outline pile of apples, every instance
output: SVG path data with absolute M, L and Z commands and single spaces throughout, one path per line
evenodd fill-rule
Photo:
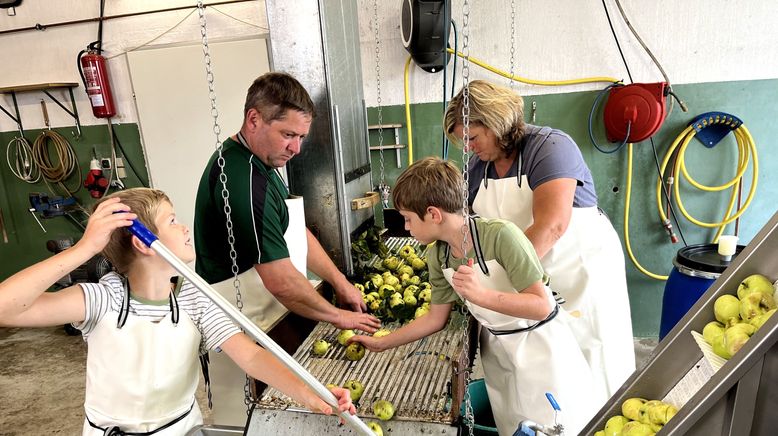
M 405 322 L 428 314 L 431 298 L 431 285 L 426 281 L 428 277 L 426 258 L 419 257 L 414 247 L 410 245 L 404 245 L 395 253 L 390 254 L 386 257 L 367 274 L 364 283 L 354 283 L 355 287 L 361 291 L 363 300 L 367 306 L 369 312 L 384 322 L 398 321 Z
M 709 323 L 703 328 L 703 337 L 706 342 L 711 345 L 715 354 L 725 359 L 729 359 L 742 348 L 747 341 L 776 311 L 775 290 L 771 281 L 766 277 L 760 274 L 754 274 L 743 280 L 738 287 L 736 296 L 728 294 L 718 297 L 714 303 L 714 313 L 716 320 Z
M 607 420 L 604 430 L 596 431 L 595 436 L 614 436 L 618 435 L 625 436 L 649 436 L 653 435 L 661 429 L 678 411 L 675 407 L 667 403 L 657 400 L 648 400 L 641 398 L 629 398 L 622 405 L 622 415 L 616 415 Z

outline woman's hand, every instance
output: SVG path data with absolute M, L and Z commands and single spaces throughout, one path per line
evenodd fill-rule
M 101 202 L 90 217 L 83 236 L 76 245 L 76 246 L 86 250 L 93 255 L 100 253 L 108 243 L 114 230 L 121 227 L 127 227 L 132 225 L 132 220 L 136 219 L 137 215 L 130 212 L 130 207 L 122 203 L 120 197 L 114 197 Z
M 381 352 L 387 349 L 385 342 L 381 336 L 377 338 L 372 336 L 362 335 L 354 335 L 348 339 L 348 343 L 356 342 L 362 344 L 366 348 L 372 352 Z
M 344 388 L 335 386 L 329 389 L 336 397 L 338 405 L 338 413 L 343 412 L 347 412 L 353 416 L 356 412 L 355 407 L 351 399 L 349 390 Z M 320 412 L 327 415 L 331 415 L 333 411 L 331 406 L 317 396 L 313 395 L 312 390 L 311 392 L 313 396 L 309 403 L 309 408 L 313 411 Z M 341 419 L 341 423 L 345 423 L 342 417 Z
M 461 265 L 453 275 L 452 281 L 452 285 L 455 291 L 459 295 L 464 299 L 469 301 L 480 292 L 482 291 L 482 288 L 476 272 L 473 267 L 473 260 L 471 257 L 468 261 L 467 265 Z

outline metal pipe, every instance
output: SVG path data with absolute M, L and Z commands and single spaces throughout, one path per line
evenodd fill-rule
M 137 220 L 134 220 L 132 226 L 127 229 L 157 253 L 211 300 L 250 336 L 276 357 L 323 400 L 332 407 L 334 412 L 338 410 L 337 400 L 333 394 L 301 365 L 288 354 L 242 313 L 176 256 L 147 228 Z M 340 416 L 354 429 L 365 436 L 374 436 L 373 432 L 358 416 L 345 412 L 339 412 Z
M 149 14 L 167 12 L 185 9 L 193 9 L 197 6 L 184 6 L 153 10 L 107 16 L 102 18 L 98 17 L 60 22 L 49 24 L 38 24 L 31 26 L 20 28 L 0 31 L 0 35 L 20 32 L 34 30 L 44 31 L 49 28 L 58 27 L 68 25 L 88 23 L 93 22 L 104 21 L 112 19 L 129 17 Z M 259 1 L 257 0 L 228 0 L 205 4 L 204 7 L 252 1 Z

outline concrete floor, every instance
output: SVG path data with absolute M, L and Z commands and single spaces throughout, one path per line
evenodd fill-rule
M 84 417 L 83 410 L 85 375 L 86 345 L 80 336 L 68 336 L 62 328 L 30 329 L 0 328 L 0 436 L 72 435 L 80 435 Z M 646 362 L 657 343 L 656 338 L 635 338 L 635 349 L 638 368 Z M 202 382 L 198 393 L 198 402 L 202 405 L 206 404 Z M 202 407 L 206 425 L 210 423 L 210 412 Z M 476 367 L 474 378 L 482 377 Z

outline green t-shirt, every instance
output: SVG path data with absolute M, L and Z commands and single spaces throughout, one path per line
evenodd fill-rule
M 227 183 L 239 273 L 244 272 L 254 265 L 290 257 L 284 236 L 289 223 L 289 215 L 285 200 L 288 196 L 288 191 L 277 172 L 263 163 L 240 143 L 228 138 L 223 144 L 224 171 L 227 177 Z M 211 284 L 233 277 L 220 175 L 220 169 L 217 161 L 218 153 L 214 151 L 200 179 L 195 206 L 194 238 L 197 257 L 196 272 Z
M 501 219 L 493 219 L 475 218 L 477 230 L 484 261 L 495 260 L 504 268 L 515 290 L 521 291 L 537 281 L 546 279 L 542 266 L 531 243 L 520 229 L 512 223 Z M 460 299 L 444 276 L 442 271 L 446 264 L 446 243 L 438 241 L 431 245 L 428 254 L 429 281 L 432 286 L 431 296 L 433 304 L 443 304 L 452 303 Z M 465 259 L 459 259 L 449 256 L 448 267 L 456 269 L 461 265 L 467 263 Z M 472 248 L 466 257 L 474 259 L 474 268 L 478 268 L 475 253 Z

